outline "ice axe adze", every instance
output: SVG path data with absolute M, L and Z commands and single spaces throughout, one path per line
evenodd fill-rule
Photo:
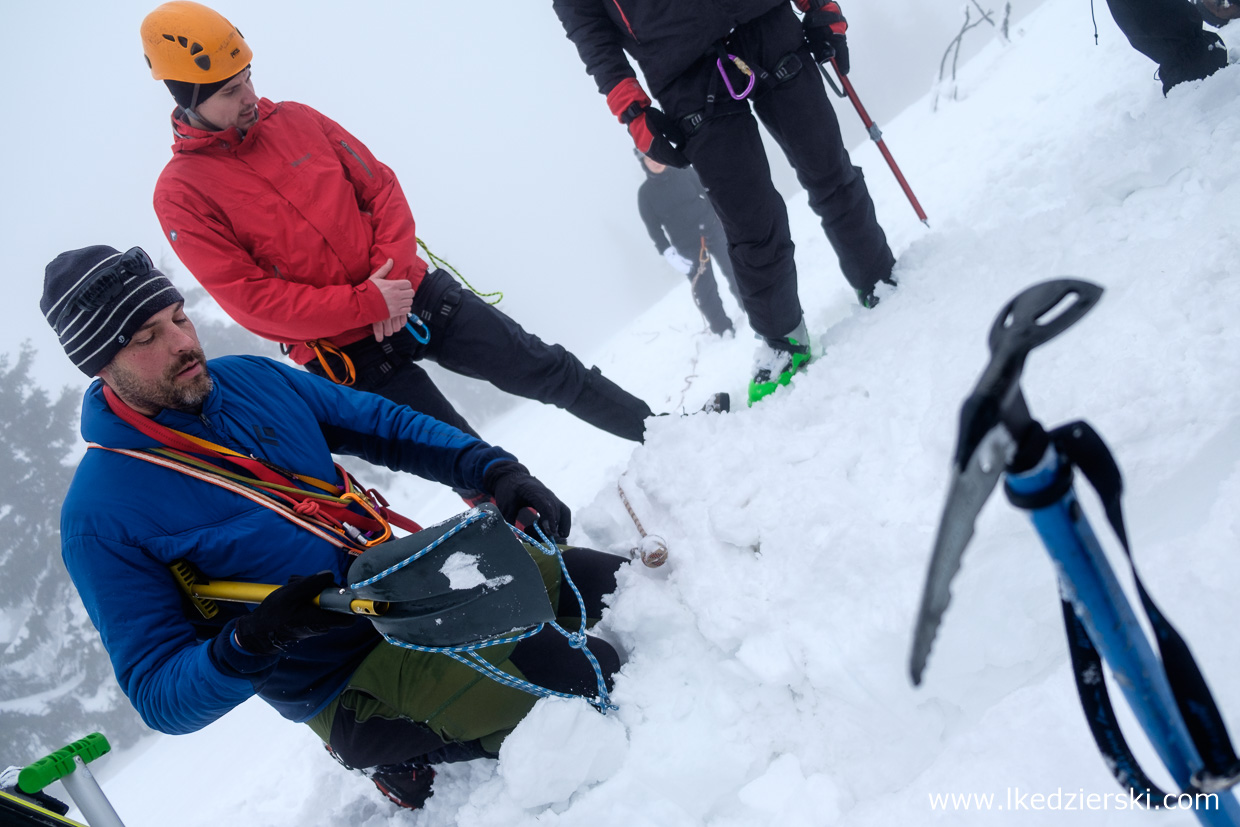
M 424 647 L 452 647 L 472 644 L 556 619 L 537 565 L 493 504 L 487 503 L 444 522 L 366 550 L 349 566 L 347 587 L 326 589 L 317 601 L 325 609 L 368 616 L 378 631 L 401 641 Z M 202 581 L 198 578 L 182 587 L 194 597 L 258 603 L 278 586 L 258 584 Z
M 928 220 L 926 215 L 885 143 L 881 131 L 868 114 L 847 76 L 840 71 L 836 58 L 832 57 L 830 61 L 843 87 L 843 92 L 822 63 L 818 65 L 828 84 L 839 97 L 848 97 L 852 103 L 867 130 L 870 137 L 876 144 L 879 150 L 911 204 L 919 219 L 929 227 Z

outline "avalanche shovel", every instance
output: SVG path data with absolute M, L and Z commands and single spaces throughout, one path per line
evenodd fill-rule
M 401 641 L 423 647 L 451 647 L 471 644 L 516 630 L 524 630 L 555 618 L 538 566 L 493 505 L 488 503 L 444 522 L 366 550 L 349 566 L 347 587 L 324 589 L 315 602 L 325 609 L 368 616 L 379 631 Z M 258 603 L 280 586 L 204 579 L 181 560 L 171 567 L 181 586 L 208 619 L 218 611 L 211 600 Z

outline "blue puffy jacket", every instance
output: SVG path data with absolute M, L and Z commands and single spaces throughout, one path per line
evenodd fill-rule
M 135 458 L 96 448 L 86 451 L 65 499 L 61 519 L 63 559 L 111 659 L 119 684 L 150 727 L 173 735 L 198 730 L 256 693 L 292 721 L 309 720 L 340 692 L 359 663 L 381 639 L 367 620 L 297 644 L 278 656 L 254 655 L 238 648 L 232 639 L 233 619 L 207 639 L 169 571 L 168 564 L 184 557 L 209 579 L 284 584 L 292 576 L 331 570 L 343 584 L 351 556 L 266 508 L 232 492 Z M 372 394 L 357 392 L 265 358 L 230 356 L 208 362 L 215 384 L 199 416 L 164 409 L 154 421 L 318 479 L 339 481 L 330 454 L 350 455 L 461 488 L 483 490 L 484 471 L 493 462 L 514 457 L 438 421 Z M 159 446 L 110 412 L 98 381 L 86 391 L 81 428 L 86 441 L 113 448 L 143 449 Z

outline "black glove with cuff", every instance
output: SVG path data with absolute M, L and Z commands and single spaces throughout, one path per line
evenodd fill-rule
M 318 607 L 313 601 L 323 590 L 336 585 L 334 575 L 327 570 L 308 577 L 293 576 L 287 584 L 275 590 L 247 615 L 237 619 L 234 635 L 235 642 L 243 650 L 252 654 L 273 655 L 281 652 L 300 640 L 324 634 L 338 628 L 353 624 L 357 619 L 354 615 L 326 610 Z
M 804 37 L 809 45 L 815 61 L 821 64 L 827 62 L 834 57 L 840 73 L 847 75 L 850 67 L 848 46 L 846 37 L 847 23 L 837 2 L 832 1 L 806 12 L 802 21 Z
M 484 474 L 484 487 L 493 497 L 506 521 L 514 523 L 523 508 L 533 508 L 539 515 L 538 524 L 550 539 L 558 542 L 567 539 L 571 528 L 571 510 L 543 484 L 529 473 L 527 468 L 517 461 L 503 460 L 493 463 Z

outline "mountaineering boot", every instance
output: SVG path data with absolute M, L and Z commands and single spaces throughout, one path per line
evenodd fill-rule
M 595 366 L 588 372 L 582 389 L 576 400 L 564 410 L 598 428 L 619 437 L 638 442 L 643 442 L 645 429 L 644 420 L 654 414 L 646 403 L 625 391 L 602 375 L 600 370 Z
M 862 307 L 868 309 L 872 309 L 878 305 L 880 300 L 875 293 L 878 284 L 880 283 L 896 287 L 897 282 L 893 275 L 888 275 L 867 290 L 860 289 L 856 289 L 858 300 Z
M 720 392 L 713 395 L 705 402 L 700 411 L 704 413 L 726 413 L 730 411 L 730 395 L 726 392 Z
M 1171 88 L 1181 83 L 1205 78 L 1227 65 L 1228 61 L 1227 47 L 1216 33 L 1201 30 L 1200 40 L 1190 51 L 1186 51 L 1177 61 L 1161 64 L 1157 73 L 1162 84 L 1164 97 Z
M 369 776 L 382 794 L 397 805 L 405 809 L 416 810 L 420 809 L 432 794 L 435 771 L 430 765 L 409 763 L 375 768 Z
M 776 339 L 764 337 L 762 345 L 755 357 L 754 374 L 749 386 L 748 401 L 749 406 L 773 393 L 782 385 L 788 385 L 793 375 L 811 359 L 807 330 L 803 320 L 788 336 Z
M 351 766 L 328 744 L 324 742 L 324 747 L 330 756 L 340 764 L 351 771 L 359 773 L 371 779 L 380 793 L 400 807 L 413 810 L 420 809 L 427 799 L 431 796 L 435 770 L 429 765 L 412 761 L 396 764 L 383 765 L 361 769 Z

